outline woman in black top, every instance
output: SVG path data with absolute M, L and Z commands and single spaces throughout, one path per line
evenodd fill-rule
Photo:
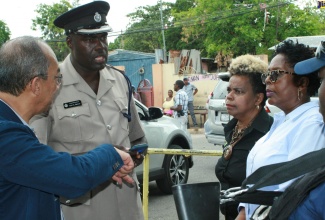
M 241 186 L 242 181 L 246 178 L 246 160 L 249 152 L 254 145 L 256 141 L 268 132 L 273 122 L 273 118 L 267 114 L 264 108 L 266 100 L 266 93 L 265 86 L 261 80 L 261 74 L 267 72 L 267 64 L 263 61 L 251 55 L 242 55 L 233 60 L 229 68 L 231 76 L 229 81 L 228 92 L 226 99 L 227 112 L 234 117 L 224 128 L 226 142 L 223 146 L 223 155 L 218 161 L 215 169 L 216 175 L 220 182 L 222 190 L 234 187 Z M 239 203 L 235 202 L 230 202 L 225 204 L 220 205 L 221 212 L 225 215 L 225 220 L 232 220 L 236 218 L 238 214 L 237 208 Z

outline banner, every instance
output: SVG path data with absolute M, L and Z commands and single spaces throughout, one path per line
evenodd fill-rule
M 186 76 L 189 80 L 189 82 L 201 81 L 206 80 L 218 80 L 219 78 L 218 79 L 218 75 L 217 73 L 215 74 L 203 74 L 205 75 L 201 74 L 197 75 Z

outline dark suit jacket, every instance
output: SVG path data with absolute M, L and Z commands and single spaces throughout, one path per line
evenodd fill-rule
M 104 181 L 111 178 L 120 167 L 124 164 L 119 155 L 114 149 L 112 145 L 104 144 L 86 154 L 79 156 L 72 156 L 67 153 L 58 153 L 52 150 L 49 146 L 41 144 L 33 132 L 28 126 L 24 125 L 14 112 L 4 103 L 0 99 L 0 219 L 3 220 L 57 220 L 61 219 L 60 213 L 59 196 L 63 196 L 67 198 L 75 198 L 82 195 Z

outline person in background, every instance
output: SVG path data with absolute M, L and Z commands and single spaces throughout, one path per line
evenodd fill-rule
M 173 111 L 169 108 L 172 107 L 174 104 L 173 96 L 173 92 L 172 90 L 168 90 L 168 95 L 165 99 L 163 105 L 163 110 L 164 114 L 168 116 L 172 116 L 173 115 Z
M 273 122 L 273 118 L 266 112 L 264 108 L 267 97 L 265 87 L 261 80 L 261 75 L 267 72 L 267 64 L 261 60 L 251 55 L 244 55 L 232 60 L 229 69 L 230 77 L 227 96 L 226 97 L 226 105 L 228 113 L 234 117 L 231 119 L 224 128 L 226 142 L 223 146 L 224 151 L 222 157 L 219 158 L 215 169 L 216 175 L 221 185 L 221 190 L 226 190 L 233 187 L 241 186 L 242 181 L 246 178 L 246 160 L 249 152 L 254 145 L 256 141 L 266 134 L 269 130 Z M 225 220 L 234 220 L 238 214 L 238 209 L 239 202 L 230 202 L 220 205 L 221 212 L 225 215 Z
M 193 84 L 189 83 L 189 79 L 186 77 L 185 76 L 183 80 L 184 84 L 183 90 L 187 93 L 188 97 L 188 109 L 190 113 L 192 119 L 193 125 L 196 129 L 198 126 L 196 119 L 194 112 L 194 104 L 193 106 L 194 98 L 195 94 L 199 91 L 198 90 Z
M 262 74 L 262 81 L 266 86 L 266 92 L 269 104 L 273 105 L 281 109 L 281 112 L 274 114 L 274 121 L 268 133 L 258 140 L 252 149 L 249 153 L 247 160 L 246 177 L 262 166 L 289 161 L 312 151 L 318 150 L 324 147 L 325 136 L 322 130 L 323 124 L 322 115 L 318 112 L 319 104 L 310 100 L 310 97 L 316 93 L 320 85 L 317 73 L 306 75 L 297 75 L 294 71 L 295 64 L 299 62 L 313 57 L 314 55 L 310 48 L 303 44 L 295 43 L 291 40 L 286 40 L 278 45 L 275 50 L 275 55 L 269 65 L 269 70 L 267 74 Z M 237 219 L 249 219 L 258 205 L 241 203 L 239 206 L 240 211 Z M 263 190 L 270 191 L 283 191 L 294 181 L 292 180 L 285 183 L 263 188 Z
M 138 101 L 142 103 L 141 97 L 139 93 L 136 92 L 135 87 L 136 86 L 132 85 L 132 93 L 134 98 L 138 100 Z
M 37 114 L 48 111 L 60 85 L 62 77 L 55 54 L 49 46 L 38 38 L 23 36 L 6 42 L 0 49 L 0 180 L 1 202 L 0 219 L 7 220 L 11 219 L 56 220 L 64 219 L 60 210 L 59 196 L 74 198 L 80 196 L 111 178 L 122 184 L 122 180 L 132 184 L 134 180 L 128 175 L 132 170 L 134 165 L 129 154 L 119 150 L 108 144 L 103 144 L 83 155 L 73 156 L 67 153 L 58 153 L 52 150 L 51 147 L 40 143 L 32 130 L 28 125 L 30 118 Z
M 175 84 L 174 85 L 174 91 L 176 91 L 176 94 L 174 98 L 174 106 L 171 106 L 170 109 L 173 110 L 174 118 L 175 118 L 179 121 L 180 125 L 180 128 L 184 130 L 185 131 L 187 131 L 187 112 L 188 110 L 187 105 L 188 101 L 188 97 L 186 93 L 182 88 L 184 87 L 184 82 L 181 80 L 176 80 Z
M 303 189 L 306 188 L 306 184 L 310 184 L 312 190 L 308 192 L 299 192 L 299 194 L 307 194 L 307 195 L 297 208 L 293 212 L 289 218 L 289 220 L 304 220 L 325 219 L 325 209 L 324 211 L 325 203 L 324 193 L 325 191 L 325 182 L 319 182 L 319 177 L 324 176 L 325 172 L 324 167 L 310 173 L 305 176 L 306 181 L 302 180 L 300 184 L 295 186 L 297 190 L 301 188 Z M 325 76 L 325 41 L 322 41 L 318 47 L 316 51 L 316 57 L 297 63 L 294 68 L 295 73 L 302 76 L 310 74 L 314 74 L 317 72 L 320 79 L 321 85 L 319 91 L 319 101 L 320 105 L 319 110 L 323 117 L 324 122 L 325 120 L 325 82 L 324 84 Z
M 104 1 L 95 1 L 70 10 L 57 18 L 53 23 L 58 27 L 64 29 L 67 35 L 66 42 L 71 52 L 59 66 L 64 76 L 61 87 L 48 114 L 34 117 L 31 126 L 35 128 L 36 133 L 42 142 L 49 143 L 54 150 L 72 153 L 77 155 L 86 153 L 102 143 L 108 143 L 128 148 L 133 145 L 146 142 L 143 130 L 136 109 L 132 93 L 131 83 L 126 76 L 112 67 L 106 64 L 108 55 L 107 32 L 111 30 L 106 21 L 106 16 L 110 8 L 108 3 Z M 123 219 L 144 220 L 138 182 L 136 173 L 129 174 L 137 184 L 131 185 L 126 182 L 118 183 L 109 179 L 99 186 L 76 199 L 62 198 L 63 212 L 67 219 L 90 220 L 114 220 Z

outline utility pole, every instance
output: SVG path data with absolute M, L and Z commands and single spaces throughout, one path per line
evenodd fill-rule
M 163 56 L 164 62 L 167 62 L 166 51 L 165 37 L 164 34 L 164 24 L 163 20 L 162 7 L 162 0 L 160 0 L 160 9 L 161 25 L 162 30 L 163 46 Z

